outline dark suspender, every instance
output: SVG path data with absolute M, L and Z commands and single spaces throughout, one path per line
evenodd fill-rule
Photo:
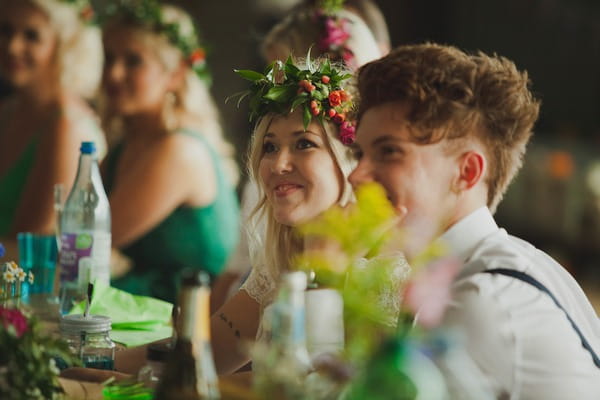
M 499 274 L 516 278 L 529 284 L 537 288 L 541 291 L 546 293 L 565 314 L 571 325 L 580 338 L 583 347 L 591 354 L 594 364 L 600 369 L 600 360 L 575 323 L 553 294 L 541 283 L 531 276 L 523 272 L 517 270 L 498 268 L 483 271 L 483 272 L 493 274 Z

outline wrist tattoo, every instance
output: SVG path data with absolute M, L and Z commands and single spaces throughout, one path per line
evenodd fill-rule
M 235 328 L 231 319 L 229 318 L 223 313 L 223 312 L 219 314 L 219 318 L 232 330 L 234 334 L 238 339 L 241 337 L 240 332 L 239 330 Z

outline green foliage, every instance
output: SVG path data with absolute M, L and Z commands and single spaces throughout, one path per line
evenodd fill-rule
M 332 115 L 341 114 L 353 114 L 354 108 L 351 97 L 344 89 L 345 82 L 353 76 L 333 68 L 328 60 L 319 65 L 311 60 L 309 51 L 306 59 L 307 69 L 299 69 L 289 56 L 285 63 L 277 61 L 270 64 L 263 73 L 249 70 L 233 70 L 242 78 L 252 82 L 249 90 L 237 93 L 227 99 L 238 97 L 238 104 L 244 97 L 249 97 L 250 121 L 254 121 L 270 113 L 285 115 L 292 112 L 299 107 L 303 107 L 303 121 L 305 130 L 315 116 L 320 120 L 332 120 Z M 334 91 L 340 91 L 343 95 L 342 101 L 338 102 L 330 100 L 330 94 Z
M 348 208 L 333 207 L 316 219 L 302 225 L 297 230 L 303 238 L 313 238 L 334 244 L 323 249 L 313 250 L 309 249 L 293 261 L 296 267 L 302 270 L 313 272 L 319 285 L 339 289 L 344 301 L 344 317 L 347 336 L 345 354 L 347 358 L 358 364 L 367 359 L 384 337 L 393 333 L 393 329 L 386 327 L 384 323 L 390 317 L 379 301 L 381 293 L 389 292 L 392 284 L 391 276 L 395 265 L 393 258 L 378 257 L 375 264 L 363 269 L 357 265 L 357 260 L 366 254 L 377 255 L 382 245 L 386 243 L 395 236 L 397 222 L 396 215 L 381 186 L 373 183 L 361 186 L 356 192 L 357 202 Z
M 45 334 L 35 318 L 28 318 L 19 311 L 0 308 L 4 314 L 2 324 L 0 328 L 0 398 L 5 400 L 38 399 L 63 399 L 63 392 L 58 379 L 59 371 L 53 358 L 59 357 L 70 364 L 77 365 L 78 363 L 71 355 L 65 342 Z M 6 317 L 10 314 L 11 318 Z
M 387 198 L 384 190 L 379 184 L 367 184 L 358 188 L 356 192 L 357 203 L 349 208 L 333 207 L 324 213 L 317 219 L 302 225 L 297 229 L 303 237 L 321 237 L 333 240 L 340 244 L 341 250 L 350 257 L 356 257 L 369 253 L 376 253 L 382 243 L 389 239 L 396 221 L 396 215 L 394 210 Z
M 319 0 L 316 2 L 318 8 L 323 10 L 325 13 L 330 14 L 337 12 L 343 8 L 344 0 Z

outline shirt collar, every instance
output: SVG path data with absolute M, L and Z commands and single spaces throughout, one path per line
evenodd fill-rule
M 464 263 L 470 258 L 478 243 L 487 236 L 493 233 L 499 229 L 488 207 L 484 206 L 474 211 L 459 221 L 451 227 L 441 236 L 441 240 L 448 245 L 452 254 L 457 257 Z

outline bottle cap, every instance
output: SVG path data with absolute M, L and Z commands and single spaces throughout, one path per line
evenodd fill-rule
M 185 269 L 182 274 L 182 286 L 199 286 L 210 287 L 210 277 L 205 271 L 201 271 L 190 269 Z
M 96 152 L 96 146 L 94 142 L 82 142 L 80 149 L 80 152 L 83 154 L 92 154 Z
M 110 331 L 111 327 L 111 320 L 109 316 L 95 315 L 90 315 L 86 317 L 81 314 L 75 314 L 71 315 L 66 315 L 60 318 L 60 331 L 68 334 L 93 333 L 97 333 Z
M 287 273 L 283 276 L 283 283 L 287 286 L 292 290 L 297 291 L 302 291 L 306 289 L 307 285 L 307 276 L 304 272 L 300 271 L 291 272 Z

